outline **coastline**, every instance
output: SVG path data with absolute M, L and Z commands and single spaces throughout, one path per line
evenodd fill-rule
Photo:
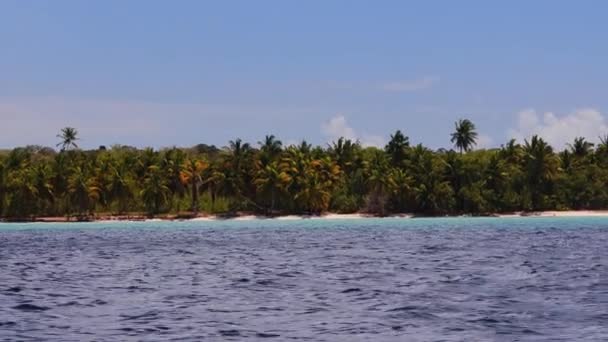
M 235 221 L 262 220 L 274 220 L 285 221 L 315 219 L 338 220 L 364 219 L 367 218 L 401 218 L 405 219 L 426 218 L 457 217 L 484 217 L 505 218 L 528 217 L 532 218 L 537 217 L 608 217 L 608 210 L 571 210 L 569 211 L 550 211 L 528 212 L 519 212 L 499 214 L 492 214 L 480 216 L 466 215 L 424 216 L 405 213 L 381 216 L 363 213 L 340 214 L 338 213 L 327 213 L 319 215 L 294 215 L 296 214 L 271 216 L 257 215 L 250 213 L 238 213 L 230 215 L 215 215 L 201 214 L 195 215 L 189 214 L 167 215 L 163 215 L 152 217 L 140 214 L 126 215 L 100 215 L 81 218 L 72 217 L 68 219 L 67 217 L 37 217 L 33 219 L 0 219 L 0 222 L 27 222 L 50 223 L 98 222 L 114 222 L 119 221 L 130 222 L 139 221 L 148 222 L 171 221 Z

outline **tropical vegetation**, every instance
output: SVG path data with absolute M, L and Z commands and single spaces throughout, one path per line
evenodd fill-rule
M 254 213 L 264 215 L 342 213 L 362 212 L 377 215 L 396 213 L 411 213 L 419 215 L 453 215 L 462 214 L 483 215 L 502 212 L 608 208 L 608 137 L 602 137 L 597 147 L 581 136 L 559 152 L 537 135 L 521 141 L 510 140 L 499 148 L 475 149 L 478 137 L 474 123 L 466 119 L 457 121 L 451 139 L 454 148 L 433 150 L 420 144 L 412 145 L 404 132 L 396 131 L 384 148 L 364 147 L 357 141 L 341 138 L 325 146 L 313 146 L 305 141 L 286 146 L 272 134 L 253 145 L 236 138 L 223 148 L 202 144 L 187 148 L 141 149 L 120 145 L 89 150 L 80 149 L 78 131 L 68 126 L 59 133 L 58 151 L 49 147 L 29 146 L 0 151 L 0 217 L 9 220 L 28 220 L 44 216 L 64 216 L 85 219 L 101 215 L 181 215 Z

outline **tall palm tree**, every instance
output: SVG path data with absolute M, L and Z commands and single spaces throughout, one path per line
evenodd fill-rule
M 111 165 L 109 177 L 109 196 L 111 201 L 116 201 L 118 205 L 118 213 L 121 214 L 125 212 L 128 208 L 128 201 L 134 198 L 133 182 L 132 173 L 124 162 L 125 161 L 119 161 L 117 165 Z
M 341 136 L 337 141 L 333 142 L 329 147 L 327 152 L 336 162 L 343 172 L 350 174 L 353 166 L 356 162 L 359 153 L 361 149 L 360 141 L 354 141 L 350 139 L 346 139 Z
M 32 181 L 36 189 L 37 202 L 36 210 L 41 213 L 45 213 L 54 200 L 54 191 L 52 181 L 52 171 L 50 167 L 47 163 L 41 163 L 31 168 L 32 176 Z
M 73 172 L 68 180 L 68 192 L 71 205 L 77 209 L 77 214 L 81 215 L 87 213 L 92 213 L 96 203 L 100 198 L 100 188 L 97 179 L 90 176 L 88 170 L 82 166 L 75 166 Z
M 32 179 L 32 174 L 29 169 L 29 165 L 22 165 L 21 167 L 11 170 L 7 173 L 6 185 L 8 196 L 8 201 L 6 211 L 7 216 L 18 218 L 28 218 L 31 214 L 35 214 L 36 201 L 38 194 L 37 189 Z
M 445 163 L 428 149 L 420 144 L 412 148 L 411 155 L 410 171 L 415 185 L 413 189 L 416 201 L 418 211 L 427 214 L 437 214 L 451 210 L 453 205 L 453 190 L 448 182 L 443 175 Z
M 380 150 L 375 150 L 370 161 L 366 166 L 366 184 L 368 188 L 367 205 L 367 210 L 371 212 L 383 215 L 386 213 L 388 201 L 390 196 L 397 186 L 393 177 L 393 173 L 389 165 L 389 162 L 385 153 Z
M 542 209 L 544 202 L 544 198 L 549 190 L 549 187 L 557 175 L 559 162 L 556 157 L 551 146 L 546 143 L 543 139 L 535 134 L 530 140 L 526 140 L 524 144 L 524 167 L 526 174 L 527 186 L 530 197 L 532 210 L 537 210 Z
M 500 199 L 502 197 L 503 193 L 507 191 L 509 174 L 505 165 L 505 161 L 499 158 L 499 154 L 494 152 L 491 156 L 483 172 L 483 178 L 485 181 L 485 186 L 491 193 L 490 203 L 496 211 L 501 206 Z
M 76 141 L 80 139 L 77 136 L 78 132 L 75 128 L 71 127 L 63 127 L 57 137 L 62 140 L 55 146 L 61 147 L 61 151 L 65 151 L 74 148 L 78 148 Z
M 450 184 L 454 192 L 456 209 L 458 210 L 462 210 L 464 205 L 464 201 L 461 195 L 461 189 L 466 185 L 468 173 L 464 166 L 465 163 L 462 155 L 450 149 L 444 156 L 444 166 L 445 168 L 444 175 L 446 179 Z
M 143 182 L 140 194 L 141 196 L 147 211 L 151 215 L 158 214 L 163 206 L 167 203 L 170 194 L 170 190 L 168 183 L 161 170 L 157 165 L 153 165 L 148 168 L 148 172 Z
M 170 191 L 167 195 L 169 201 L 170 207 L 179 211 L 179 199 L 183 198 L 186 193 L 186 189 L 181 179 L 181 174 L 182 166 L 186 160 L 186 156 L 183 150 L 174 147 L 167 150 L 162 153 L 162 157 L 159 165 L 167 182 L 167 185 Z
M 455 123 L 455 132 L 451 134 L 451 141 L 460 152 L 468 152 L 472 147 L 476 145 L 476 140 L 478 136 L 475 126 L 470 120 L 466 119 L 461 119 Z
M 515 139 L 511 139 L 506 145 L 501 146 L 499 153 L 499 157 L 507 163 L 516 164 L 520 163 L 523 156 L 523 153 L 521 145 L 517 143 Z
M 226 163 L 225 168 L 226 177 L 225 188 L 224 190 L 229 194 L 234 196 L 240 200 L 244 199 L 246 191 L 246 177 L 247 171 L 245 167 L 251 158 L 252 151 L 249 143 L 244 143 L 240 138 L 233 141 L 230 141 L 225 158 Z
M 312 145 L 305 140 L 302 140 L 298 146 L 297 147 L 298 150 L 302 153 L 306 155 L 311 153 L 312 149 Z
M 240 138 L 236 138 L 238 139 L 229 141 L 229 145 L 228 149 L 229 153 L 229 158 L 231 162 L 233 167 L 240 168 L 245 159 L 251 151 L 251 147 L 249 143 L 244 143 Z
M 588 141 L 583 137 L 576 137 L 573 142 L 574 143 L 568 144 L 568 148 L 569 147 L 571 152 L 576 156 L 581 158 L 586 156 L 592 152 L 594 144 Z
M 391 172 L 391 177 L 394 183 L 392 191 L 391 201 L 394 209 L 402 213 L 407 212 L 412 199 L 413 178 L 403 169 L 399 168 L 393 168 Z
M 262 159 L 265 164 L 269 163 L 269 162 L 277 157 L 281 153 L 282 149 L 282 142 L 273 135 L 266 135 L 264 141 L 257 143 L 261 146 L 260 150 L 262 154 Z
M 199 205 L 199 186 L 203 183 L 202 174 L 209 166 L 207 162 L 201 159 L 197 158 L 188 158 L 183 164 L 181 169 L 180 176 L 181 180 L 183 184 L 190 187 L 191 193 L 191 209 L 193 213 L 197 213 Z
M 311 213 L 319 214 L 327 210 L 329 206 L 332 192 L 335 188 L 340 179 L 342 172 L 338 164 L 329 157 L 313 160 L 307 159 L 302 160 L 297 178 L 297 192 L 293 198 L 299 203 L 302 208 L 306 208 Z
M 220 165 L 215 164 L 211 164 L 206 170 L 204 178 L 203 187 L 209 192 L 211 199 L 211 212 L 215 212 L 215 206 L 216 200 L 219 195 L 223 194 L 226 187 L 226 175 L 223 171 Z
M 289 166 L 280 164 L 276 160 L 267 165 L 261 166 L 258 170 L 254 182 L 259 193 L 270 199 L 270 204 L 269 209 L 271 212 L 275 210 L 277 196 L 286 192 L 290 184 L 292 179 L 288 172 L 285 169 Z
M 408 137 L 403 134 L 399 129 L 394 134 L 390 136 L 390 140 L 385 147 L 386 153 L 390 156 L 392 165 L 395 166 L 401 166 L 406 157 L 407 151 L 410 145 Z

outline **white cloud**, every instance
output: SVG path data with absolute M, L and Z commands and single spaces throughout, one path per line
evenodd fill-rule
M 354 140 L 356 137 L 354 129 L 347 124 L 346 119 L 343 115 L 337 115 L 321 125 L 321 129 L 322 133 L 333 141 L 338 139 L 341 137 Z
M 489 136 L 487 135 L 481 134 L 477 137 L 477 141 L 476 148 L 479 149 L 486 149 L 494 147 L 494 143 L 493 139 Z
M 321 124 L 321 132 L 328 138 L 328 142 L 332 142 L 337 140 L 342 137 L 352 140 L 359 140 L 363 146 L 370 146 L 381 147 L 385 144 L 385 140 L 382 136 L 366 134 L 358 135 L 354 129 L 348 124 L 344 115 L 338 115 Z
M 411 92 L 430 88 L 440 82 L 440 78 L 436 76 L 426 76 L 421 78 L 412 80 L 407 80 L 388 82 L 381 85 L 381 89 L 386 91 L 395 92 Z
M 362 145 L 365 146 L 371 146 L 378 147 L 380 148 L 385 146 L 386 144 L 386 140 L 384 137 L 376 135 L 363 135 L 361 139 L 360 140 Z
M 547 112 L 542 115 L 533 109 L 527 109 L 518 113 L 518 121 L 517 128 L 509 130 L 509 136 L 521 141 L 531 136 L 536 134 L 540 136 L 556 148 L 563 148 L 565 144 L 570 143 L 577 137 L 581 136 L 590 141 L 597 142 L 600 136 L 608 133 L 608 122 L 604 116 L 596 109 L 580 109 L 564 116 L 557 116 L 551 112 Z

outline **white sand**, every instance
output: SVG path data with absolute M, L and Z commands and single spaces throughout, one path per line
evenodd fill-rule
M 274 219 L 278 220 L 301 220 L 306 218 L 305 216 L 289 215 L 285 216 L 279 216 Z
M 247 215 L 243 216 L 239 216 L 234 218 L 232 218 L 232 220 L 239 221 L 244 221 L 260 219 L 265 219 L 265 217 L 263 217 L 252 215 Z
M 218 219 L 217 216 L 213 215 L 212 216 L 200 217 L 198 217 L 190 219 L 190 221 L 213 221 Z
M 608 217 L 608 211 L 600 211 L 582 210 L 580 211 L 550 211 L 540 212 L 538 216 L 545 217 L 587 217 L 591 216 L 596 217 Z
M 313 218 L 326 219 L 361 219 L 363 218 L 370 217 L 365 215 L 356 213 L 354 214 L 340 214 L 328 213 L 328 214 L 320 216 Z
M 530 212 L 526 213 L 524 212 L 520 212 L 509 214 L 501 214 L 497 216 L 503 218 L 516 217 L 608 217 L 608 211 L 600 210 L 596 211 L 592 210 L 580 210 L 578 211 L 572 210 L 568 211 L 550 211 Z
M 359 219 L 371 217 L 370 216 L 362 214 L 341 214 L 329 213 L 322 215 L 318 216 L 304 215 L 289 215 L 273 217 L 269 217 L 252 215 L 247 215 L 228 218 L 222 218 L 215 215 L 200 217 L 189 219 L 191 221 L 205 221 L 228 220 L 240 221 L 259 220 L 282 220 L 289 221 L 293 220 L 314 219 Z M 394 217 L 411 217 L 409 216 L 397 215 Z M 153 219 L 151 220 L 145 220 L 148 221 L 160 221 L 160 219 Z
M 349 214 L 344 214 L 328 213 L 319 216 L 299 215 L 288 215 L 284 216 L 270 217 L 251 215 L 240 216 L 226 219 L 213 215 L 190 219 L 190 221 L 206 221 L 229 220 L 239 221 L 262 220 L 273 220 L 290 221 L 308 219 L 346 220 L 370 218 L 374 218 L 374 216 L 359 213 Z M 608 211 L 600 211 L 583 210 L 579 211 L 555 211 L 533 212 L 527 213 L 519 212 L 508 214 L 501 214 L 495 216 L 497 217 L 504 218 L 527 217 L 608 217 Z M 408 219 L 414 216 L 410 214 L 396 214 L 387 216 L 389 218 L 399 218 Z M 153 222 L 162 221 L 161 219 L 149 219 L 148 222 Z

